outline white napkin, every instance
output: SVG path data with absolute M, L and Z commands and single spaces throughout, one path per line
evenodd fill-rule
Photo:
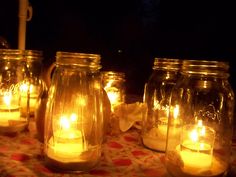
M 133 126 L 134 126 L 139 129 L 141 129 L 141 123 L 142 119 L 146 112 L 146 105 L 143 103 L 139 102 L 135 102 L 135 103 L 128 104 L 124 103 L 116 106 L 114 109 L 114 113 L 119 119 L 119 127 L 122 132 L 124 132 L 128 130 Z

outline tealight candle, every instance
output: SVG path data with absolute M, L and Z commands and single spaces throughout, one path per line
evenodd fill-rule
M 125 74 L 120 72 L 106 71 L 108 72 L 103 72 L 103 81 L 104 89 L 106 92 L 111 104 L 111 108 L 113 112 L 114 111 L 114 107 L 124 102 L 124 96 L 125 89 L 124 91 Z
M 0 125 L 3 126 L 9 126 L 11 121 L 20 121 L 20 113 L 19 106 L 17 105 L 12 105 L 12 99 L 13 99 L 11 94 L 7 92 L 7 93 L 4 94 L 3 99 L 1 102 L 2 102 L 2 105 L 0 105 Z
M 12 122 L 20 121 L 20 113 L 19 106 L 10 106 L 0 105 L 0 126 L 9 126 L 11 123 Z
M 210 170 L 212 165 L 212 158 L 213 146 L 215 135 L 215 134 L 214 130 L 213 130 L 208 127 L 202 125 L 202 121 L 200 120 L 197 125 L 198 126 L 186 126 L 183 130 L 183 141 L 180 146 L 177 146 L 177 151 L 179 151 L 181 159 L 182 159 L 184 165 L 183 167 L 183 171 L 187 173 L 199 174 L 199 173 Z
M 69 162 L 75 162 L 82 161 L 81 157 L 80 156 L 85 150 L 86 152 L 87 146 L 83 140 L 83 134 L 81 130 L 75 129 L 78 117 L 74 114 L 72 114 L 69 118 L 63 115 L 60 119 L 60 128 L 54 132 L 48 143 L 48 148 L 47 153 L 48 157 L 53 159 L 64 163 Z
M 169 111 L 168 107 L 164 107 L 161 111 L 159 109 L 159 115 L 166 116 L 164 117 L 160 117 L 156 126 L 157 127 L 153 127 L 149 132 L 144 135 L 143 136 L 142 140 L 144 145 L 152 149 L 160 151 L 165 151 L 167 138 L 168 121 L 168 117 Z M 178 115 L 179 107 L 177 104 L 173 109 L 169 110 L 174 112 L 174 119 L 173 124 L 176 128 L 175 127 L 175 131 L 169 133 L 176 134 L 176 136 L 180 132 Z M 161 114 L 162 113 L 164 114 Z
M 50 158 L 57 160 L 61 162 L 68 162 L 66 161 L 73 162 L 79 161 L 83 160 L 80 158 L 81 153 L 85 151 L 86 150 L 86 146 L 83 142 L 82 134 L 81 131 L 77 130 L 73 130 L 75 131 L 58 131 L 54 133 L 54 137 L 51 137 L 49 141 L 49 145 L 47 153 Z M 70 137 L 71 135 L 71 139 Z

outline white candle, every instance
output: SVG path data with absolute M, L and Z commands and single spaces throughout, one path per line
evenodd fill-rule
M 57 131 L 54 135 L 54 137 L 51 137 L 48 143 L 49 144 L 47 152 L 48 157 L 49 157 L 58 161 L 63 162 L 73 162 L 82 161 L 82 158 L 81 160 L 80 156 L 86 149 L 86 144 L 84 144 L 81 132 L 82 131 L 76 130 L 72 131 Z M 69 138 L 72 137 L 74 138 Z
M 8 126 L 12 123 L 10 122 L 19 121 L 20 121 L 20 113 L 19 106 L 12 106 L 0 105 L 0 126 Z
M 183 128 L 183 133 L 182 138 L 183 140 L 180 146 L 177 146 L 177 149 L 179 152 L 184 165 L 183 167 L 183 171 L 190 174 L 201 174 L 202 172 L 211 170 L 213 157 L 212 156 L 214 139 L 215 137 L 215 132 L 211 129 L 209 127 L 203 126 L 202 121 L 200 120 L 197 125 L 190 125 Z
M 211 148 L 212 148 L 209 144 L 203 143 L 196 143 L 198 144 L 188 142 L 184 142 L 182 145 L 182 149 L 180 152 L 181 159 L 183 160 L 184 164 L 184 169 L 182 170 L 189 172 L 199 173 L 203 171 L 206 171 L 211 169 L 212 161 Z
M 51 158 L 61 162 L 79 162 L 84 160 L 80 157 L 81 154 L 87 150 L 87 145 L 84 141 L 83 136 L 83 134 L 81 130 L 76 129 L 78 119 L 76 114 L 71 114 L 70 117 L 65 116 L 61 116 L 59 120 L 59 128 L 54 132 L 52 137 L 49 139 L 48 143 L 47 156 Z
M 13 99 L 11 92 L 6 92 L 2 98 L 0 108 L 0 125 L 3 126 L 9 126 L 12 121 L 20 121 L 20 113 L 19 106 L 17 105 L 12 105 Z
M 148 147 L 155 150 L 161 151 L 165 151 L 167 134 L 168 119 L 165 117 L 161 117 L 159 121 L 158 127 L 153 127 L 149 132 L 144 135 L 142 139 L 143 139 L 143 144 Z
M 167 106 L 162 106 L 158 103 L 155 103 L 155 108 L 160 110 L 158 112 L 160 117 L 158 120 L 157 126 L 152 128 L 152 129 L 143 136 L 143 144 L 148 147 L 155 150 L 161 151 L 165 151 L 166 147 L 167 135 L 168 123 L 169 115 L 169 107 Z M 169 132 L 173 136 L 179 135 L 180 131 L 179 122 L 178 114 L 179 116 L 179 107 L 177 104 L 176 106 L 170 109 L 173 113 L 173 118 L 175 119 L 171 121 L 173 121 L 172 124 L 174 126 L 173 131 Z

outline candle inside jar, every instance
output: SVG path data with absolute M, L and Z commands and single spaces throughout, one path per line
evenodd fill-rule
M 86 144 L 84 143 L 82 131 L 74 128 L 77 122 L 77 116 L 74 114 L 72 114 L 69 119 L 65 116 L 60 117 L 60 125 L 61 129 L 57 130 L 54 132 L 54 136 L 51 137 L 48 143 L 49 143 L 48 149 L 47 152 L 48 157 L 63 162 L 75 162 L 82 161 L 81 157 L 80 156 L 87 148 Z
M 114 110 L 114 107 L 119 104 L 120 104 L 122 100 L 121 95 L 121 90 L 118 88 L 113 86 L 113 83 L 116 81 L 112 79 L 110 79 L 104 88 L 104 89 L 106 92 L 112 107 L 112 110 Z
M 0 105 L 0 125 L 3 126 L 9 126 L 11 123 L 12 122 L 20 121 L 20 110 L 18 105 L 12 105 L 12 94 L 10 92 L 6 92 L 3 97 L 2 103 L 4 104 Z
M 197 126 L 189 132 L 188 131 L 189 139 L 184 139 L 180 147 L 180 155 L 182 160 L 184 164 L 183 171 L 187 172 L 188 173 L 195 174 L 202 173 L 202 172 L 210 170 L 212 165 L 212 158 L 213 144 L 211 144 L 215 141 L 210 138 L 214 138 L 214 136 L 210 136 L 206 139 L 207 134 L 206 133 L 206 127 L 202 125 L 202 121 L 199 121 Z M 209 142 L 205 141 L 209 139 Z
M 21 109 L 22 107 L 21 111 L 24 116 L 27 112 L 27 106 L 28 102 L 27 104 L 28 96 L 28 88 L 30 88 L 29 91 L 29 111 L 31 116 L 34 115 L 36 104 L 38 96 L 38 94 L 36 88 L 36 87 L 31 84 L 30 85 L 29 87 L 27 84 L 22 84 L 20 88 L 21 92 Z
M 169 114 L 169 108 L 167 107 L 163 107 L 161 111 L 163 112 L 163 117 L 159 118 L 157 125 L 157 127 L 153 127 L 150 131 L 143 136 L 143 144 L 148 147 L 159 151 L 165 151 L 166 146 L 167 134 Z M 173 111 L 173 115 L 174 119 L 172 124 L 176 127 L 175 128 L 173 132 L 170 133 L 178 135 L 180 131 L 179 124 L 178 113 L 179 115 L 179 107 L 177 104 L 175 107 L 170 110 L 171 111 Z M 159 107 L 160 109 L 160 105 L 158 105 Z M 160 112 L 159 110 L 159 114 L 160 116 Z

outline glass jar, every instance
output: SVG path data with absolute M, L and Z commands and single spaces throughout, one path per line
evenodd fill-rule
M 0 133 L 15 133 L 19 132 L 23 130 L 27 127 L 28 123 L 28 117 L 29 93 L 29 89 L 26 89 L 26 97 L 24 98 L 26 103 L 26 112 L 24 115 L 24 110 L 21 104 L 22 97 L 21 96 L 21 91 L 22 93 L 21 86 L 22 84 L 28 85 L 28 74 L 26 65 L 26 61 L 24 58 L 24 53 L 22 50 L 6 49 L 0 49 Z
M 159 58 L 154 59 L 153 71 L 148 81 L 145 85 L 144 94 L 144 102 L 147 106 L 147 111 L 146 116 L 143 117 L 142 126 L 142 141 L 145 146 L 153 150 L 161 151 L 165 151 L 166 145 L 167 132 L 169 109 L 169 105 L 171 93 L 172 89 L 176 82 L 179 76 L 179 71 L 181 63 L 179 59 Z M 174 107 L 173 109 L 179 109 Z
M 179 106 L 178 114 L 174 112 L 170 111 L 168 129 L 168 136 L 166 152 L 166 166 L 168 171 L 172 176 L 179 177 L 193 177 L 191 176 L 200 177 L 204 176 L 211 177 L 216 177 L 225 176 L 229 168 L 230 159 L 233 124 L 234 94 L 228 81 L 229 74 L 228 71 L 229 66 L 227 63 L 218 61 L 188 60 L 182 62 L 181 76 L 172 92 L 170 107 Z
M 93 54 L 62 52 L 56 52 L 56 67 L 53 73 L 51 84 L 49 89 L 45 120 L 44 150 L 46 158 L 46 163 L 50 167 L 60 170 L 71 171 L 85 171 L 89 170 L 97 164 L 101 155 L 101 149 L 103 130 L 103 120 L 102 97 L 102 90 L 100 72 L 100 55 Z
M 125 73 L 121 72 L 111 71 L 103 71 L 102 74 L 102 80 L 104 89 L 106 92 L 110 101 L 111 105 L 112 112 L 113 110 L 114 112 L 114 107 L 122 103 L 124 103 L 125 99 Z
M 29 88 L 30 92 L 29 106 L 29 110 L 30 116 L 34 116 L 36 105 L 38 98 L 46 92 L 47 92 L 47 87 L 45 83 L 41 77 L 42 67 L 43 52 L 42 51 L 32 50 L 25 50 L 24 53 L 27 63 L 27 67 L 29 74 L 29 80 L 30 84 Z M 23 113 L 26 113 L 26 107 L 27 105 L 25 99 L 27 95 L 25 89 L 29 89 L 26 86 L 27 85 L 22 85 L 21 99 L 22 103 L 21 104 L 23 108 Z

